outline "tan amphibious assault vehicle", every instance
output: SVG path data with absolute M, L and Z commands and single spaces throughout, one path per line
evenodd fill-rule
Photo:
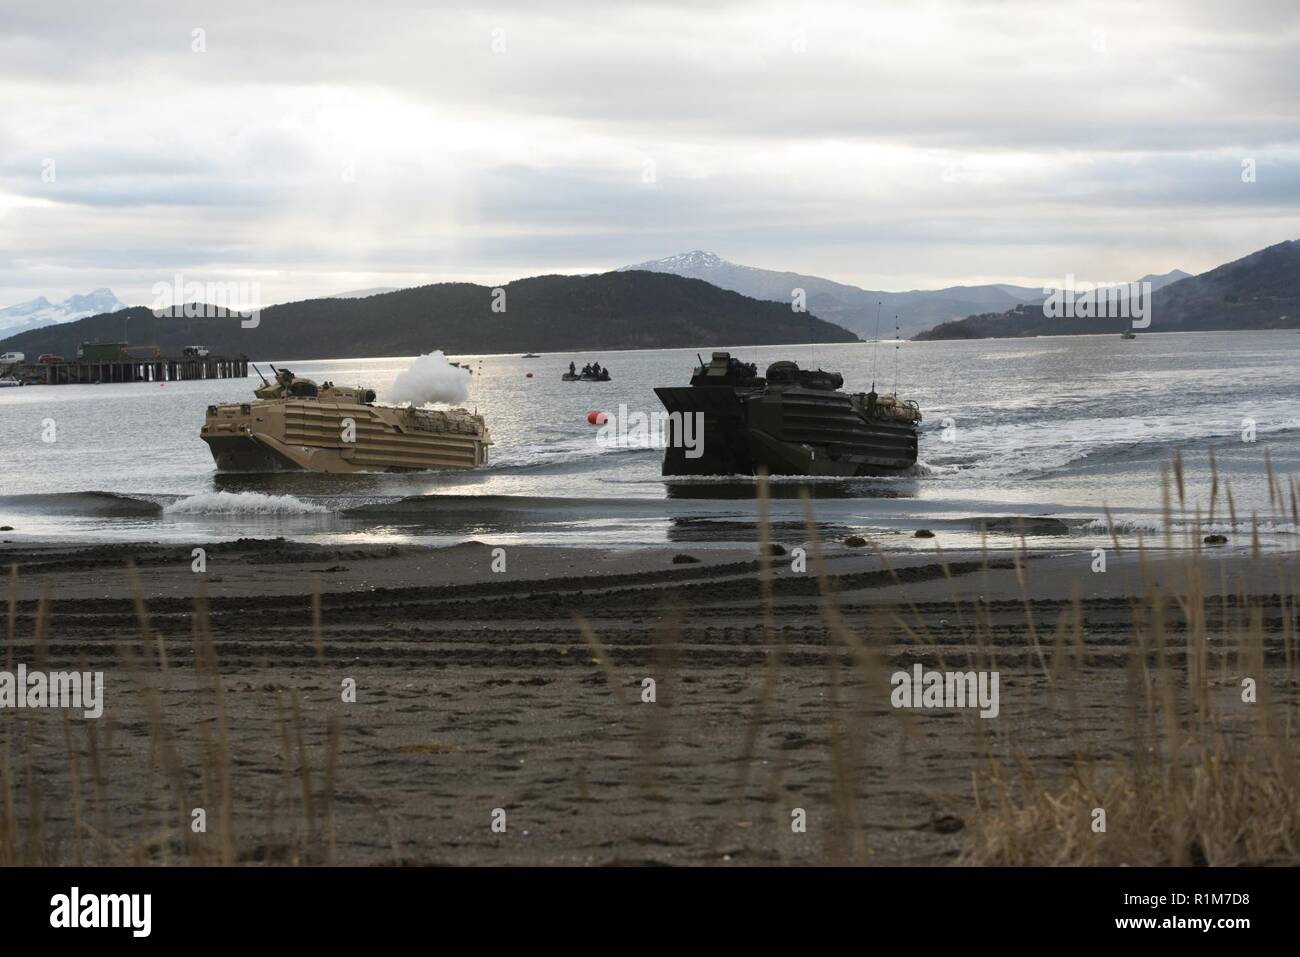
M 318 472 L 409 471 L 436 469 L 470 469 L 486 464 L 491 438 L 482 416 L 457 408 L 449 411 L 377 405 L 375 391 L 360 387 L 339 387 L 328 381 L 318 386 L 315 382 L 272 367 L 276 377 L 255 390 L 258 402 L 209 406 L 200 437 L 208 444 L 219 469 L 241 471 L 309 470 Z

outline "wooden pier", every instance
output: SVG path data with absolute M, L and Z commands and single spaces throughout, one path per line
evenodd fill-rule
M 176 358 L 120 358 L 109 361 L 77 361 L 25 366 L 23 377 L 28 382 L 47 385 L 146 382 L 160 382 L 247 377 L 249 362 L 246 356 L 236 357 L 207 356 Z

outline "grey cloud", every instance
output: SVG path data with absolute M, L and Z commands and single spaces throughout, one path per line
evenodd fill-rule
M 100 285 L 145 285 L 178 269 L 275 273 L 274 298 L 308 295 L 336 271 L 432 278 L 608 268 L 689 248 L 717 248 L 730 258 L 880 286 L 950 283 L 975 274 L 1007 276 L 1107 270 L 1122 251 L 1140 273 L 1203 266 L 1300 233 L 1299 12 L 1293 1 L 1231 7 L 1213 3 L 938 4 L 900 14 L 898 5 L 583 4 L 372 2 L 196 3 L 144 0 L 125 8 L 99 3 L 10 4 L 0 11 L 0 91 L 9 117 L 0 134 L 0 300 Z M 423 145 L 420 126 L 448 119 L 466 125 L 468 140 Z M 319 110 L 341 95 L 363 123 L 355 130 L 330 128 Z M 40 180 L 40 161 L 51 155 L 60 163 L 57 185 Z M 190 31 L 205 29 L 208 53 L 190 53 Z M 1240 182 L 1240 160 L 1257 162 L 1257 183 Z M 506 29 L 507 53 L 491 53 L 491 30 Z M 656 160 L 655 183 L 640 182 L 641 161 Z M 340 163 L 355 160 L 356 182 L 341 182 Z M 807 51 L 789 47 L 793 29 L 805 30 Z M 928 28 L 909 18 L 927 8 L 937 12 Z M 1105 30 L 1107 52 L 1089 47 L 1095 30 Z

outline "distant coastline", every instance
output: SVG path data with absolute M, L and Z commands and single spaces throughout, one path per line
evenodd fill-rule
M 252 321 L 221 308 L 201 306 L 194 316 L 159 315 L 142 306 L 32 330 L 0 341 L 0 351 L 74 356 L 81 342 L 127 342 L 156 345 L 168 356 L 196 343 L 223 355 L 297 355 L 307 359 L 353 358 L 414 355 L 438 348 L 453 354 L 544 352 L 656 348 L 708 348 L 723 341 L 745 346 L 859 341 L 854 332 L 783 303 L 754 299 L 696 280 L 667 274 L 633 271 L 587 276 L 541 276 L 492 287 L 463 283 L 442 283 L 357 298 L 325 298 L 266 307 Z
M 1196 276 L 1186 277 L 1149 293 L 1149 324 L 1138 328 L 1140 335 L 1183 331 L 1250 331 L 1300 329 L 1300 239 L 1271 246 Z M 1117 334 L 1131 326 L 1130 320 L 1111 314 L 1107 317 L 1049 316 L 1041 304 L 1022 304 L 1004 312 L 985 313 L 945 322 L 912 337 L 917 340 L 1008 338 L 1085 334 Z

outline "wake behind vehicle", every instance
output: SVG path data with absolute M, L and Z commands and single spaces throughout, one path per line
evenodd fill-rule
M 772 363 L 761 378 L 754 364 L 740 362 L 726 352 L 714 352 L 710 362 L 695 369 L 689 386 L 654 389 L 669 414 L 702 415 L 703 432 L 685 444 L 676 433 L 684 424 L 670 420 L 670 435 L 661 472 L 666 475 L 700 475 L 757 474 L 760 469 L 776 475 L 864 476 L 898 474 L 912 468 L 917 462 L 919 425 L 923 418 L 915 402 L 874 392 L 850 394 L 840 391 L 844 381 L 840 373 L 801 369 L 791 360 Z M 695 445 L 702 454 L 694 458 L 687 456 L 687 444 Z
M 208 444 L 219 469 L 239 471 L 305 470 L 334 473 L 375 471 L 400 472 L 439 469 L 470 469 L 486 464 L 492 440 L 482 416 L 460 409 L 440 410 L 379 405 L 374 390 L 362 387 L 339 387 L 328 381 L 321 384 L 273 367 L 275 379 L 254 390 L 258 401 L 209 406 L 200 436 Z

